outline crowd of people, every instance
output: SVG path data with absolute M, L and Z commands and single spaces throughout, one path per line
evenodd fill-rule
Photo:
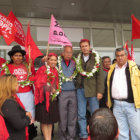
M 11 61 L 6 61 L 0 57 L 0 66 L 1 70 L 0 83 L 0 121 L 2 125 L 0 125 L 0 140 L 25 140 L 32 139 L 31 134 L 33 131 L 35 121 L 40 122 L 40 127 L 45 140 L 51 140 L 54 123 L 58 122 L 59 138 L 61 140 L 74 140 L 77 133 L 80 140 L 113 140 L 117 138 L 120 140 L 127 140 L 131 137 L 132 140 L 140 140 L 140 71 L 136 63 L 127 59 L 127 51 L 123 48 L 117 48 L 115 52 L 116 57 L 111 66 L 111 59 L 108 55 L 101 58 L 97 52 L 91 49 L 90 42 L 88 39 L 82 39 L 79 44 L 81 51 L 76 58 L 73 55 L 73 51 L 72 46 L 65 46 L 61 56 L 58 56 L 52 52 L 42 58 L 42 65 L 35 73 L 34 65 L 31 66 L 31 71 L 30 73 L 28 63 L 24 57 L 26 53 L 19 45 L 15 45 L 8 53 Z M 88 111 L 90 115 L 87 117 Z

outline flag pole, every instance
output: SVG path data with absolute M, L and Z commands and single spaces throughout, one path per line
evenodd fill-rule
M 31 58 L 31 53 L 30 44 L 29 46 L 29 74 L 31 74 L 31 63 L 32 65 Z
M 51 46 L 49 45 L 49 39 L 48 39 L 47 50 L 46 50 L 46 56 L 48 56 L 49 48 Z M 53 16 L 53 14 L 51 14 L 51 21 L 52 21 L 52 16 Z M 50 31 L 49 31 L 49 37 L 50 37 Z M 51 23 L 50 23 L 50 28 L 51 28 Z M 50 30 L 50 29 L 49 29 Z
M 131 60 L 133 56 L 132 55 L 133 42 L 132 29 L 133 25 L 132 27 L 132 17 L 131 20 Z
M 133 36 L 131 32 L 131 60 L 135 61 L 134 53 L 133 44 Z M 132 33 L 133 28 L 133 24 L 132 26 L 133 22 L 132 20 L 133 20 L 131 17 L 131 29 L 132 27 L 131 31 Z
M 47 46 L 46 56 L 48 56 L 49 48 L 50 47 L 49 42 Z

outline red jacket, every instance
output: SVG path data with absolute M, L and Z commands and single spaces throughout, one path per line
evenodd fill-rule
M 5 124 L 5 122 L 2 116 L 0 114 L 0 140 L 7 140 L 9 138 L 9 134 Z

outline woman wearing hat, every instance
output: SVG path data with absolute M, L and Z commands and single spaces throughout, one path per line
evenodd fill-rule
M 28 70 L 28 64 L 24 61 L 24 57 L 26 53 L 24 50 L 23 51 L 19 45 L 15 45 L 8 53 L 8 54 L 10 57 L 10 62 L 7 62 L 2 65 L 2 68 L 1 75 L 6 74 L 11 74 L 16 75 L 16 76 L 18 80 L 19 85 L 19 89 L 17 93 L 17 95 L 20 99 L 24 106 L 26 111 L 31 112 L 32 116 L 32 123 L 35 117 L 35 113 L 34 96 L 32 90 L 32 81 L 30 81 L 30 76 Z M 32 70 L 32 74 L 35 74 L 35 72 L 36 71 Z
M 44 137 L 45 140 L 51 140 L 52 124 L 53 124 L 60 120 L 59 119 L 58 105 L 57 98 L 56 96 L 59 94 L 60 90 L 59 83 L 58 72 L 56 68 L 55 67 L 57 63 L 57 55 L 53 53 L 50 53 L 47 58 L 48 58 L 47 63 L 45 66 L 40 67 L 37 72 L 36 71 L 34 86 L 35 84 L 35 100 L 36 108 L 35 119 L 39 122 L 41 123 L 41 127 Z

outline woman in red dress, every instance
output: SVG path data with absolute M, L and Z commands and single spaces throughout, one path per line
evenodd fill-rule
M 36 106 L 35 117 L 36 120 L 41 123 L 41 127 L 45 140 L 51 140 L 52 125 L 58 121 L 59 121 L 58 103 L 57 98 L 58 93 L 59 95 L 60 90 L 59 83 L 58 72 L 56 68 L 57 60 L 57 55 L 53 53 L 50 53 L 48 56 L 48 60 L 46 65 L 45 63 L 45 66 L 40 67 L 37 72 L 36 71 L 34 86 L 35 84 L 35 102 Z

